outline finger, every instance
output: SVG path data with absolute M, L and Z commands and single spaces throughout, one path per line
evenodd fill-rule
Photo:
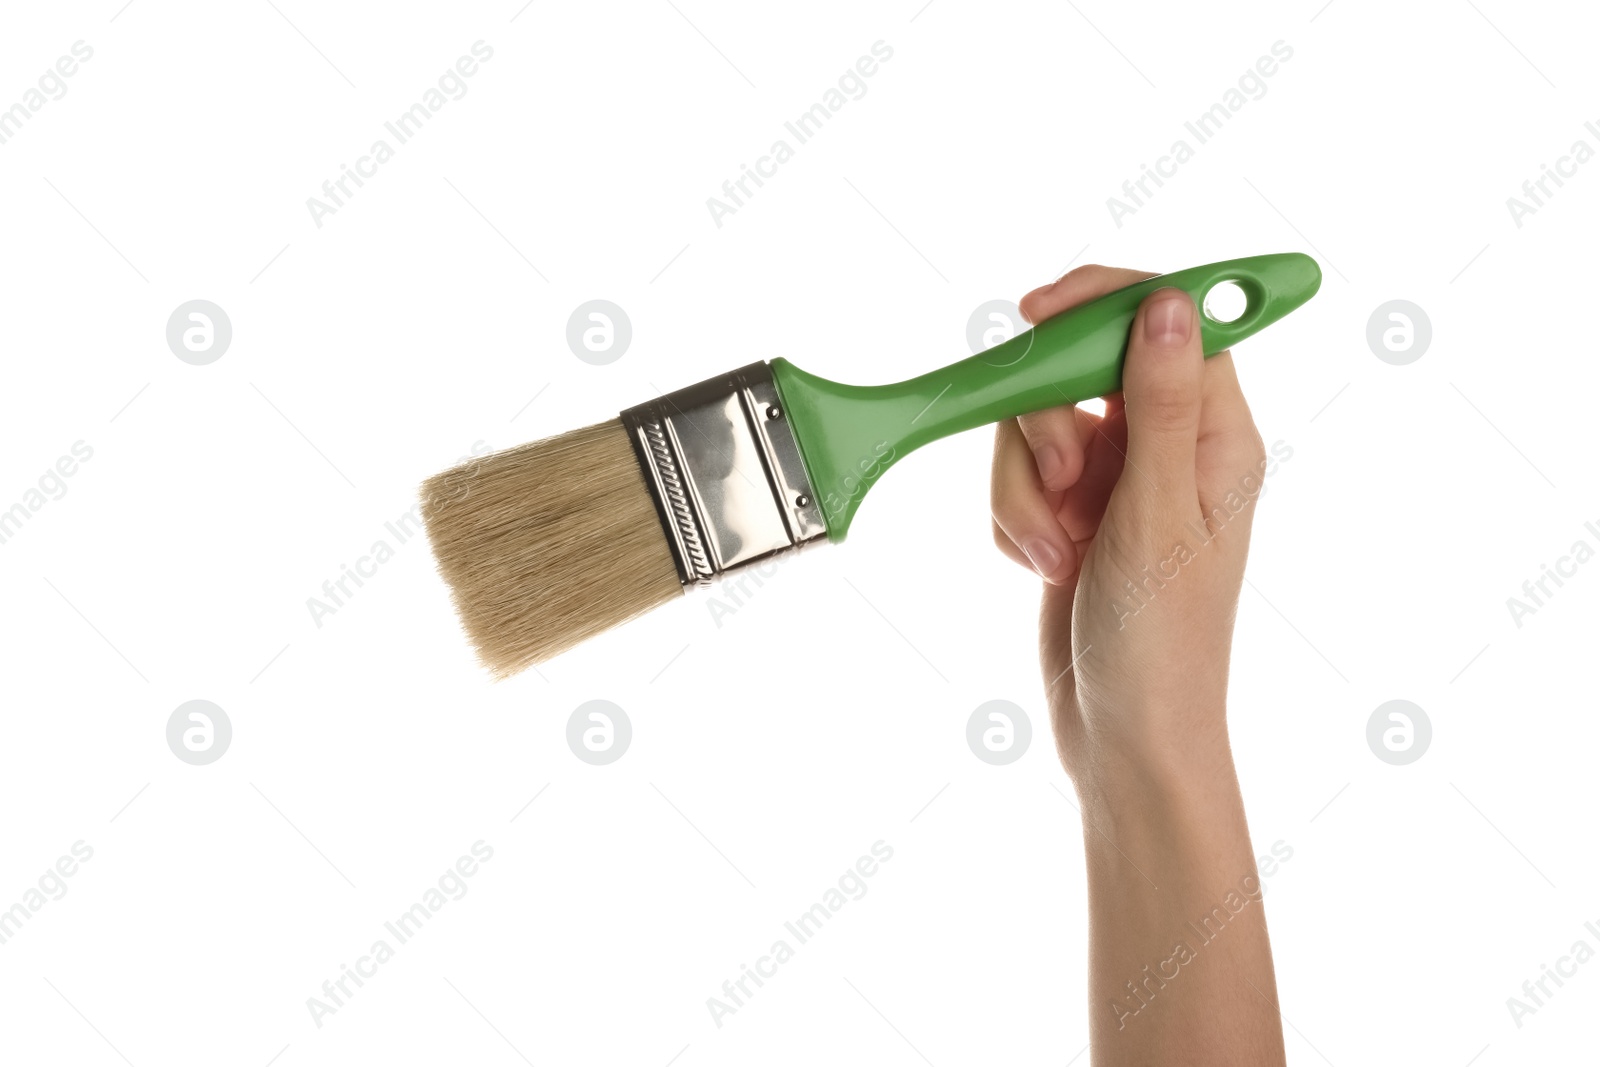
M 1151 273 L 1091 264 L 1076 268 L 1050 284 L 1038 288 L 1025 295 L 1019 305 L 1022 315 L 1028 322 L 1036 324 L 1080 304 L 1109 292 L 1156 276 Z
M 1084 467 L 1085 451 L 1098 420 L 1065 404 L 1059 408 L 1021 416 L 1018 421 L 1021 431 L 1033 452 L 1041 483 L 1046 489 L 1061 490 L 1075 483 Z M 1028 322 L 1037 323 L 1104 294 L 1154 276 L 1150 273 L 1090 264 L 1077 268 L 1059 279 L 1024 296 L 1019 306 Z
M 994 523 L 1040 577 L 1055 585 L 1069 581 L 1076 572 L 1078 560 L 1076 550 L 1054 513 L 1050 496 L 1040 483 L 1032 452 L 1014 419 L 998 424 L 991 477 L 991 512 Z
M 1243 462 L 1251 460 L 1261 449 L 1260 436 L 1239 381 L 1236 368 L 1230 352 L 1225 351 L 1206 360 L 1202 390 L 1202 404 L 1198 435 L 1200 445 L 1226 458 Z
M 1080 550 L 1080 559 L 1087 543 L 1098 531 L 1112 493 L 1124 473 L 1127 442 L 1127 426 L 1119 405 L 1108 412 L 1093 428 L 1093 436 L 1086 448 L 1084 467 L 1078 480 L 1062 493 L 1056 512 L 1057 520 Z
M 1017 563 L 1031 573 L 1038 574 L 1032 563 L 1003 530 L 998 523 L 991 520 L 992 534 L 997 548 L 1008 558 Z
M 1085 445 L 1093 430 L 1093 416 L 1072 406 L 1063 406 L 1018 417 L 1017 422 L 1023 436 L 1033 455 L 1039 479 L 1044 489 L 1060 491 L 1075 483 L 1083 470 Z
M 1251 500 L 1260 492 L 1265 452 L 1262 440 L 1240 386 L 1231 353 L 1223 352 L 1206 360 L 1202 393 L 1202 406 L 1197 443 L 1197 485 L 1202 511 L 1209 514 L 1232 493 Z
M 1169 503 L 1184 503 L 1191 510 L 1197 506 L 1195 460 L 1201 412 L 1204 365 L 1197 312 L 1189 294 L 1174 288 L 1161 288 L 1144 299 L 1131 327 L 1123 378 L 1125 407 L 1128 424 L 1128 462 L 1140 475 L 1131 491 L 1152 495 Z

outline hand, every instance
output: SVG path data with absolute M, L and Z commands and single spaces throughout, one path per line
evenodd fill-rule
M 1197 308 L 1181 290 L 1163 288 L 1145 298 L 1131 328 L 1122 395 L 1109 397 L 1103 417 L 1066 405 L 997 426 L 991 502 L 996 542 L 1005 554 L 1044 578 L 1040 631 L 1041 658 L 1060 756 L 1081 792 L 1095 779 L 1189 778 L 1182 768 L 1226 767 L 1231 782 L 1224 710 L 1232 631 L 1253 516 L 1268 461 L 1227 352 L 1203 360 Z M 1035 323 L 1152 274 L 1087 265 L 1022 298 L 1021 313 Z
M 1197 309 L 1185 292 L 1161 288 L 1144 299 L 1130 331 L 1122 395 L 1109 398 L 1102 418 L 1067 406 L 999 425 L 991 485 L 996 542 L 1008 556 L 1042 575 L 1041 657 L 1059 752 L 1081 798 L 1090 918 L 1090 1024 L 1093 1061 L 1110 1066 L 1156 1063 L 1282 1065 L 1284 1056 L 1272 963 L 1253 856 L 1227 739 L 1225 706 L 1230 644 L 1254 509 L 1268 463 L 1227 352 L 1203 360 Z M 1150 274 L 1086 266 L 1023 298 L 1022 313 L 1035 323 Z M 1246 913 L 1215 940 L 1195 934 L 1193 915 Z

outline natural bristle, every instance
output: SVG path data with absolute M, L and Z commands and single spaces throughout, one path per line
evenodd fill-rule
M 552 657 L 586 639 L 660 605 L 683 592 L 669 548 L 630 440 L 621 423 L 614 420 L 476 459 L 431 478 L 423 486 L 422 512 L 441 574 L 450 585 L 460 618 L 486 667 L 502 678 Z

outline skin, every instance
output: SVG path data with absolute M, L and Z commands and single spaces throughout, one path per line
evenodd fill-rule
M 1083 818 L 1090 912 L 1089 1007 L 1093 1064 L 1283 1065 L 1282 1031 L 1259 880 L 1227 734 L 1226 693 L 1233 625 L 1266 454 L 1227 352 L 1203 359 L 1197 311 L 1186 293 L 1164 288 L 1145 298 L 1131 330 L 1121 394 L 1107 398 L 1104 416 L 1065 406 L 997 426 L 991 500 L 995 540 L 1002 552 L 1043 579 L 1040 625 L 1041 660 L 1058 752 L 1076 789 Z M 1087 265 L 1025 296 L 1019 307 L 1032 323 L 1153 275 Z

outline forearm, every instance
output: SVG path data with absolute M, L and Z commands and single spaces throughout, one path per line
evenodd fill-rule
M 1090 910 L 1090 1032 L 1095 1066 L 1188 1064 L 1275 1065 L 1285 1061 L 1273 973 L 1256 869 L 1226 734 L 1224 711 L 1232 633 L 1257 495 L 1270 464 L 1227 351 L 1207 357 L 1204 325 L 1189 293 L 1159 287 L 1145 297 L 1128 332 L 1119 393 L 1107 398 L 1103 415 L 1072 406 L 1003 421 L 997 429 L 991 495 L 994 534 L 1000 550 L 1042 578 L 1040 649 L 1058 752 L 1083 801 Z M 1025 296 L 1020 307 L 1035 324 L 1150 275 L 1086 265 Z
M 1090 918 L 1089 1013 L 1095 1067 L 1129 1064 L 1282 1065 L 1284 1054 L 1271 955 L 1256 867 L 1236 777 L 1224 739 L 1220 748 L 1161 766 L 1104 766 L 1078 775 L 1087 859 Z

